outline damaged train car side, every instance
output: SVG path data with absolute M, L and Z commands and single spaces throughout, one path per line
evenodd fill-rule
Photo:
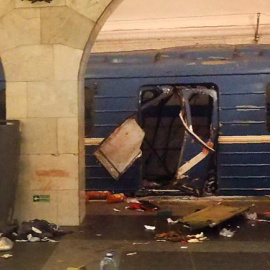
M 166 190 L 179 190 L 188 194 L 201 195 L 205 192 L 215 192 L 220 195 L 261 195 L 270 194 L 270 83 L 270 45 L 251 45 L 249 46 L 237 46 L 185 48 L 177 48 L 169 50 L 110 54 L 97 54 L 90 57 L 89 66 L 85 77 L 86 95 L 86 162 L 87 190 L 136 191 L 142 187 Z M 134 145 L 133 157 L 123 166 L 123 159 L 128 160 L 122 143 L 126 137 L 127 145 L 131 145 L 133 139 L 138 139 Z M 133 128 L 127 129 L 126 121 L 136 125 L 137 135 L 131 136 Z M 115 141 L 114 148 L 107 147 Z M 117 173 L 117 177 L 111 174 L 111 170 Z M 124 137 L 119 137 L 121 129 Z M 125 123 L 125 130 L 120 124 Z M 106 161 L 101 162 L 100 156 Z M 115 158 L 116 163 L 111 162 Z

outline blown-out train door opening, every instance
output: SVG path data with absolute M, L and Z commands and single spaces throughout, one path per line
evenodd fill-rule
M 200 195 L 203 189 L 209 170 L 214 168 L 214 157 L 217 126 L 217 94 L 215 89 L 204 86 L 159 85 L 153 86 L 145 86 L 140 89 L 140 95 L 138 112 L 130 116 L 121 124 L 106 138 L 102 142 L 98 147 L 94 154 L 95 156 L 115 181 L 121 181 L 122 177 L 129 169 L 136 160 L 140 159 L 141 169 L 141 173 L 136 176 L 138 181 L 142 183 L 142 187 L 148 189 L 183 191 L 184 193 Z

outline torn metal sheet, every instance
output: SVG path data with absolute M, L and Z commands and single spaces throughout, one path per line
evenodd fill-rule
M 188 225 L 191 230 L 198 229 L 206 227 L 213 227 L 225 221 L 246 211 L 250 208 L 249 206 L 237 207 L 221 205 L 213 205 L 191 214 L 179 219 L 179 222 L 183 223 L 187 225 Z
M 193 167 L 199 163 L 201 161 L 209 154 L 207 153 L 201 152 L 198 154 L 190 160 L 188 161 L 177 170 L 177 179 L 181 179 L 183 175 Z
M 129 118 L 124 122 L 112 133 L 103 141 L 94 154 L 101 164 L 104 166 L 114 179 L 118 180 L 121 175 L 127 170 L 142 153 L 140 148 L 142 144 L 145 134 L 143 130 L 139 126 L 134 118 Z

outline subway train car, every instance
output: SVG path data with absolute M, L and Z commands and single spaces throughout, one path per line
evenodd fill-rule
M 86 101 L 86 190 L 108 190 L 128 192 L 135 192 L 139 190 L 178 192 L 199 196 L 211 193 L 219 195 L 263 195 L 270 194 L 270 100 L 270 45 L 250 45 L 248 46 L 229 46 L 178 48 L 154 51 L 102 54 L 94 54 L 90 57 L 89 64 L 85 77 Z M 131 147 L 139 137 L 142 138 L 137 155 L 130 159 L 122 170 L 117 169 L 118 164 L 112 162 L 116 154 L 120 164 L 128 160 L 126 147 Z M 116 171 L 118 176 L 113 175 L 112 171 Z

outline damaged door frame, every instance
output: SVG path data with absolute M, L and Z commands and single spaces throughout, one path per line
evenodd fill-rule
M 179 115 L 186 132 L 184 138 L 183 146 L 180 157 L 178 169 L 176 173 L 176 179 L 174 183 L 175 186 L 181 184 L 180 189 L 194 195 L 199 196 L 202 194 L 203 190 L 202 184 L 200 184 L 200 188 L 196 188 L 192 187 L 192 182 L 195 180 L 205 181 L 207 179 L 201 179 L 199 172 L 196 172 L 196 166 L 204 160 L 205 166 L 209 165 L 209 153 L 213 154 L 215 151 L 216 140 L 218 128 L 218 105 L 217 92 L 215 88 L 210 89 L 205 87 L 199 86 L 201 87 L 179 87 L 178 93 L 182 100 L 183 108 Z M 207 95 L 212 98 L 212 109 L 210 129 L 210 135 L 208 141 L 206 142 L 193 132 L 192 119 L 190 104 L 190 100 L 192 96 L 198 94 Z M 202 147 L 202 151 L 194 149 L 194 145 L 193 141 L 198 144 Z M 190 148 L 190 151 L 194 151 L 194 156 L 187 155 L 188 147 Z M 181 183 L 182 179 L 186 179 L 183 184 Z M 184 116 L 184 111 L 185 113 L 185 119 Z M 191 183 L 191 187 L 189 186 Z
M 196 86 L 198 87 L 174 85 L 156 85 L 157 90 L 161 91 L 161 94 L 150 101 L 142 105 L 138 110 L 138 111 L 130 116 L 124 121 L 108 136 L 101 142 L 94 154 L 99 161 L 111 175 L 117 181 L 125 171 L 132 165 L 135 160 L 141 156 L 139 154 L 131 159 L 123 166 L 121 161 L 117 158 L 115 165 L 112 151 L 109 158 L 103 150 L 109 142 L 110 145 L 114 141 L 122 126 L 126 125 L 129 120 L 133 118 L 135 120 L 137 114 L 150 107 L 173 95 L 180 97 L 182 104 L 179 115 L 187 134 L 188 134 L 194 139 L 197 144 L 201 145 L 203 151 L 196 156 L 194 158 L 178 168 L 175 175 L 176 182 L 173 184 L 180 182 L 181 176 L 205 158 L 210 153 L 214 153 L 215 151 L 214 147 L 218 128 L 217 101 L 217 93 L 216 89 L 212 89 L 202 86 Z M 210 129 L 210 136 L 208 142 L 204 142 L 198 135 L 193 132 L 191 110 L 189 101 L 193 94 L 204 94 L 209 96 L 213 99 Z M 179 165 L 183 157 L 182 150 L 179 160 Z M 115 168 L 119 168 L 118 163 L 121 163 L 121 170 L 115 170 Z M 186 121 L 185 122 L 183 112 L 185 112 Z M 140 149 L 142 144 L 138 145 Z M 113 171 L 117 171 L 117 173 L 112 173 Z M 101 155 L 103 159 L 99 159 Z M 103 162 L 105 158 L 106 162 Z

